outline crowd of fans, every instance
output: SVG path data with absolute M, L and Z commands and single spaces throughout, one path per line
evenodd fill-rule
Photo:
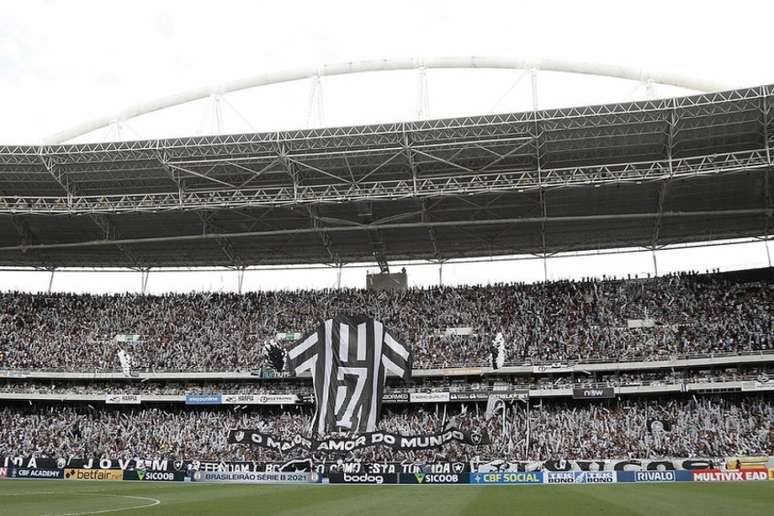
M 500 331 L 506 338 L 506 363 L 565 361 L 656 359 L 687 354 L 774 350 L 774 292 L 769 285 L 736 283 L 719 275 L 684 275 L 638 280 L 617 280 L 429 288 L 394 292 L 347 289 L 337 290 L 253 292 L 245 294 L 99 295 L 0 293 L 0 368 L 55 368 L 71 370 L 112 370 L 118 368 L 117 350 L 126 349 L 138 370 L 252 370 L 268 365 L 263 354 L 264 344 L 282 333 L 303 333 L 313 328 L 316 321 L 342 314 L 366 314 L 382 320 L 413 352 L 414 368 L 489 365 L 492 339 Z M 472 335 L 444 335 L 446 328 L 472 328 Z M 630 327 L 629 321 L 646 321 L 643 327 Z M 281 340 L 287 348 L 293 341 Z
M 347 460 L 378 461 L 486 460 L 490 459 L 521 460 L 671 457 L 720 457 L 736 455 L 774 455 L 774 399 L 763 395 L 742 397 L 728 396 L 685 397 L 666 399 L 628 399 L 586 403 L 546 401 L 515 402 L 487 419 L 484 403 L 440 406 L 385 408 L 380 424 L 381 429 L 406 435 L 431 433 L 452 427 L 470 431 L 486 431 L 492 444 L 476 446 L 453 443 L 438 449 L 419 452 L 404 452 L 385 447 L 372 447 L 341 455 L 314 455 L 316 461 Z M 231 460 L 276 461 L 309 456 L 301 450 L 282 452 L 246 445 L 228 444 L 226 439 L 229 428 L 256 429 L 286 438 L 298 433 L 307 435 L 312 413 L 309 408 L 236 408 L 196 409 L 160 408 L 127 409 L 80 406 L 13 405 L 0 409 L 0 455 L 50 457 L 176 459 L 227 461 Z M 660 426 L 649 424 L 659 420 Z

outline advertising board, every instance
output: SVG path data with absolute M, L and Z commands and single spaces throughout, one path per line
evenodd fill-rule
M 332 473 L 328 475 L 328 483 L 337 484 L 371 484 L 375 485 L 390 484 L 398 484 L 398 475 L 391 473 L 380 474 L 370 473 Z
M 119 469 L 102 470 L 65 468 L 64 471 L 64 479 L 69 480 L 123 480 L 123 471 Z
M 476 473 L 470 474 L 470 484 L 539 484 L 544 482 L 544 475 L 542 471 L 534 471 L 532 472 L 503 472 L 481 473 Z
M 558 472 L 550 471 L 545 471 L 544 476 L 545 484 L 586 484 L 615 483 L 617 480 L 615 471 L 562 471 Z
M 235 471 L 229 472 L 207 471 L 191 471 L 191 480 L 195 482 L 224 482 L 245 483 L 268 484 L 309 483 L 319 482 L 319 474 L 311 472 L 241 472 Z
M 414 484 L 418 485 L 439 484 L 467 484 L 469 481 L 469 477 L 467 473 L 440 473 L 436 474 L 432 473 L 423 473 L 420 472 L 412 474 L 399 474 L 399 484 Z

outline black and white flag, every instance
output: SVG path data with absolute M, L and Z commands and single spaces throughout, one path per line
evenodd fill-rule
M 269 340 L 264 346 L 264 353 L 275 370 L 281 372 L 284 367 L 286 354 L 283 348 L 273 340 Z
M 502 368 L 505 362 L 505 340 L 503 336 L 502 332 L 498 332 L 491 346 L 491 358 L 492 368 L 496 370 Z
M 320 323 L 316 329 L 302 338 L 297 345 L 288 351 L 286 364 L 289 371 L 297 375 L 311 370 L 315 392 L 316 410 L 311 429 L 313 433 L 321 434 L 340 431 L 359 433 L 375 431 L 381 408 L 381 402 L 386 375 L 391 374 L 407 380 L 411 373 L 410 354 L 406 347 L 391 334 L 380 321 L 365 317 L 337 317 Z
M 121 366 L 124 377 L 129 378 L 133 376 L 131 371 L 132 365 L 132 357 L 126 352 L 122 349 L 119 349 L 118 354 L 119 361 Z

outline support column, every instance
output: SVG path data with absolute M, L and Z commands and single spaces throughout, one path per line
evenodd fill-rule
M 50 294 L 52 291 L 53 279 L 54 281 L 55 268 L 51 268 L 50 271 L 50 276 L 48 286 L 48 293 Z
M 654 272 L 654 277 L 658 277 L 659 276 L 658 267 L 657 261 L 656 250 L 654 247 L 653 249 L 651 249 L 652 253 L 652 257 Z
M 310 128 L 314 126 L 319 127 L 324 127 L 325 123 L 323 94 L 321 77 L 318 73 L 311 80 L 306 115 L 306 128 Z M 314 119 L 316 114 L 316 121 Z
M 151 268 L 143 268 L 145 269 L 140 269 L 141 279 L 141 294 L 145 294 L 147 290 L 147 286 L 150 269 Z
M 443 286 L 443 261 L 440 261 L 438 262 L 439 266 L 438 272 L 439 274 L 439 286 Z
M 426 67 L 419 67 L 418 86 L 417 111 L 417 120 L 425 120 L 429 118 L 429 97 L 427 81 Z
M 645 83 L 646 100 L 654 100 L 656 97 L 656 91 L 655 86 L 652 80 L 649 77 Z
M 771 206 L 770 191 L 770 178 L 772 167 L 772 162 L 769 137 L 769 111 L 770 107 L 768 104 L 767 97 L 764 86 L 764 91 L 762 97 L 762 107 L 763 135 L 765 143 L 767 162 L 769 167 L 763 170 L 764 178 L 764 196 L 763 200 L 764 210 L 768 210 Z M 764 216 L 764 242 L 766 253 L 768 266 L 772 267 L 771 255 L 769 247 L 769 240 L 771 212 L 767 212 Z
M 538 70 L 534 68 L 530 70 L 531 85 L 532 103 L 532 110 L 537 111 L 539 107 L 538 84 Z
M 245 276 L 246 268 L 244 267 L 240 267 L 236 269 L 237 273 L 238 293 L 242 294 L 243 290 L 244 276 Z
M 221 94 L 213 94 L 211 97 L 213 102 L 214 116 L 216 134 L 221 134 L 223 131 L 222 117 Z

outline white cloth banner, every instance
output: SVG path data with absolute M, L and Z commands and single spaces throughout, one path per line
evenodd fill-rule
M 533 373 L 565 373 L 574 371 L 574 366 L 568 365 L 561 363 L 552 363 L 554 364 L 543 365 L 539 365 L 533 366 Z
M 115 336 L 115 342 L 126 343 L 133 343 L 141 341 L 141 336 L 137 334 L 119 334 Z
M 247 404 L 270 405 L 279 405 L 294 404 L 298 403 L 298 396 L 295 394 L 260 394 L 256 395 L 246 394 L 227 394 L 222 396 L 222 404 Z
M 448 327 L 441 331 L 436 331 L 436 335 L 441 336 L 475 336 L 473 327 Z
M 656 320 L 649 318 L 644 319 L 627 319 L 627 328 L 631 329 L 634 328 L 652 328 L 656 326 Z
M 127 394 L 107 394 L 105 398 L 105 404 L 141 404 L 141 399 L 139 395 Z
M 119 350 L 118 355 L 123 374 L 126 377 L 131 377 L 131 356 L 123 350 Z
M 450 401 L 450 392 L 411 392 L 410 395 L 410 403 L 425 403 L 448 402 Z

